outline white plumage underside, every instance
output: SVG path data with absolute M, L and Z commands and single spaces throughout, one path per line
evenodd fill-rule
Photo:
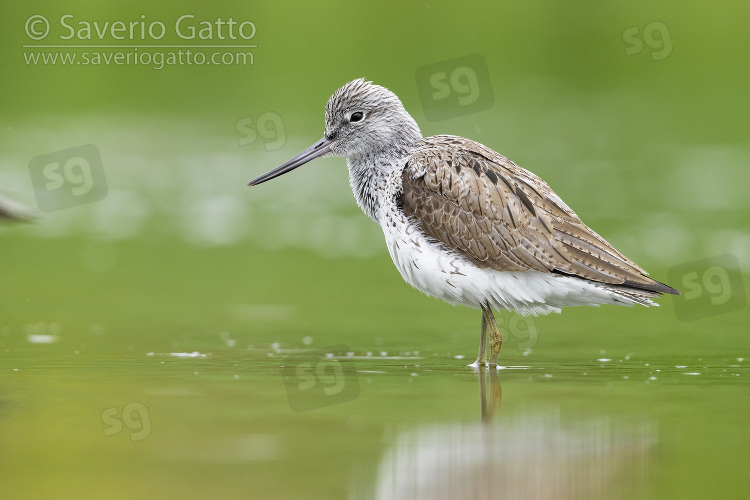
M 388 214 L 387 222 L 381 224 L 392 260 L 406 282 L 426 294 L 454 305 L 460 304 L 477 309 L 487 301 L 496 310 L 507 309 L 525 315 L 536 315 L 560 312 L 562 307 L 577 306 L 597 306 L 601 304 L 632 306 L 636 304 L 659 306 L 647 298 L 630 296 L 624 292 L 578 278 L 536 271 L 504 272 L 488 268 L 480 268 L 462 256 L 427 238 L 414 222 L 408 220 L 396 207 L 383 207 Z
M 405 281 L 424 293 L 454 305 L 459 304 L 478 309 L 487 301 L 494 310 L 508 309 L 523 315 L 538 315 L 561 311 L 561 307 L 580 306 L 597 306 L 601 304 L 632 306 L 636 304 L 647 306 L 659 306 L 647 298 L 648 292 L 612 288 L 579 278 L 538 271 L 504 272 L 488 268 L 480 268 L 458 253 L 445 247 L 424 234 L 416 221 L 409 220 L 396 204 L 394 194 L 401 191 L 401 173 L 403 169 L 403 160 L 386 161 L 373 168 L 365 161 L 355 165 L 348 159 L 351 186 L 358 204 L 364 212 L 381 226 L 391 258 Z

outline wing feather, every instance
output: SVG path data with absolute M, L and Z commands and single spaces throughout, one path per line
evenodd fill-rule
M 648 277 L 645 271 L 618 251 L 585 224 L 552 190 L 544 181 L 489 148 L 470 140 L 453 136 L 434 136 L 425 139 L 423 145 L 410 156 L 402 177 L 403 190 L 400 202 L 406 214 L 416 220 L 425 233 L 448 248 L 460 253 L 478 266 L 504 271 L 520 271 L 533 270 L 571 275 L 617 287 L 661 293 L 680 293 L 675 290 Z

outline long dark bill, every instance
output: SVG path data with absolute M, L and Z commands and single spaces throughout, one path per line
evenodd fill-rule
M 254 186 L 262 183 L 289 172 L 306 163 L 329 152 L 332 145 L 330 140 L 323 138 L 288 161 L 280 166 L 255 179 L 247 185 Z

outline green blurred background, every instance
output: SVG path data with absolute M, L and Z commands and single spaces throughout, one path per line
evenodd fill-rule
M 720 314 L 709 308 L 696 321 L 680 321 L 671 296 L 661 299 L 662 309 L 571 309 L 558 316 L 523 320 L 503 314 L 507 342 L 501 360 L 519 368 L 501 372 L 504 400 L 497 427 L 508 455 L 494 458 L 498 470 L 519 462 L 540 475 L 514 485 L 517 496 L 567 471 L 587 488 L 564 487 L 527 497 L 728 498 L 747 493 L 746 462 L 748 396 L 746 274 L 750 266 L 750 164 L 750 38 L 745 3 L 657 2 L 329 2 L 215 2 L 28 2 L 0 7 L 0 196 L 20 202 L 39 216 L 30 223 L 0 224 L 0 469 L 7 498 L 196 497 L 398 498 L 382 484 L 402 447 L 424 451 L 431 439 L 410 434 L 431 425 L 470 425 L 479 419 L 477 375 L 464 366 L 475 352 L 480 315 L 426 298 L 404 284 L 389 259 L 379 228 L 355 207 L 342 158 L 323 159 L 253 190 L 246 183 L 289 158 L 322 136 L 324 102 L 343 83 L 363 76 L 396 92 L 427 135 L 447 133 L 471 137 L 543 177 L 588 225 L 663 282 L 672 267 L 731 253 L 743 274 L 732 271 L 736 309 Z M 29 53 L 83 53 L 90 49 L 23 47 L 35 44 L 148 44 L 151 40 L 61 40 L 60 16 L 71 14 L 68 22 L 163 21 L 168 33 L 158 44 L 185 44 L 172 27 L 179 16 L 254 22 L 252 64 L 151 66 L 32 64 Z M 355 400 L 304 413 L 290 410 L 281 370 L 283 356 L 343 344 L 354 356 L 361 392 Z M 102 200 L 42 213 L 28 169 L 33 158 L 90 143 L 99 150 L 107 189 Z M 416 77 L 419 68 L 474 54 L 484 57 L 495 102 L 491 108 L 440 121 L 426 119 Z M 596 435 L 610 443 L 613 473 L 594 488 L 580 464 L 610 463 L 591 450 L 583 463 L 551 451 L 552 464 L 525 452 L 540 434 L 559 451 Z M 125 432 L 108 435 L 104 411 L 142 401 L 153 427 L 146 439 L 134 443 Z M 48 18 L 52 29 L 46 40 L 31 41 L 24 28 L 34 14 Z M 435 440 L 437 449 L 460 452 L 457 442 Z M 122 52 L 160 52 L 168 49 L 126 48 Z M 198 43 L 231 44 L 216 38 Z

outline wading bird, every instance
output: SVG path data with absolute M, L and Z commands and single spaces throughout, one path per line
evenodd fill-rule
M 344 85 L 333 94 L 326 104 L 324 137 L 286 163 L 250 182 L 251 187 L 282 175 L 320 156 L 346 157 L 351 187 L 359 207 L 382 228 L 391 258 L 405 281 L 429 296 L 482 310 L 480 345 L 476 365 L 496 366 L 503 339 L 492 311 L 506 309 L 530 316 L 560 311 L 562 307 L 605 304 L 657 306 L 651 299 L 664 293 L 679 294 L 677 290 L 648 277 L 646 272 L 587 226 L 542 179 L 480 143 L 462 137 L 447 135 L 423 137 L 417 124 L 392 91 L 359 78 Z M 490 339 L 490 352 L 487 356 L 487 332 Z

